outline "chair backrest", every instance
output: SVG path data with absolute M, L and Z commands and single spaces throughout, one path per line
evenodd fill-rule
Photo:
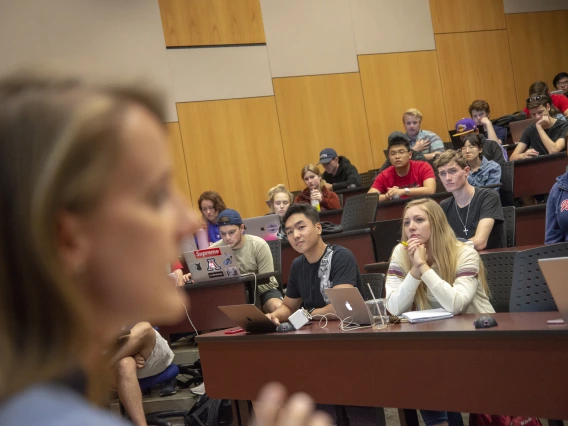
M 378 262 L 385 262 L 390 259 L 393 249 L 397 245 L 401 238 L 401 229 L 402 219 L 394 219 L 392 220 L 388 220 L 370 223 L 375 253 L 375 260 Z
M 367 228 L 369 227 L 369 222 L 373 222 L 375 219 L 378 201 L 378 194 L 374 193 L 368 194 L 366 193 L 350 197 L 347 200 L 344 207 L 341 221 L 341 225 L 344 231 Z
M 291 191 L 291 193 L 293 197 L 293 199 L 301 193 L 302 193 L 302 190 L 299 190 L 295 191 Z
M 384 274 L 378 273 L 370 273 L 361 275 L 362 287 L 362 295 L 365 300 L 372 300 L 372 296 L 367 284 L 369 283 L 376 298 L 382 298 L 385 278 Z
M 514 166 L 514 162 L 506 162 L 501 165 L 501 180 L 502 186 L 500 190 L 500 194 L 501 202 L 503 207 L 512 206 L 514 205 Z
M 343 208 L 344 198 L 343 194 L 337 194 L 338 196 L 341 208 Z
M 361 186 L 364 187 L 368 187 L 372 185 L 378 171 L 378 169 L 373 169 L 361 174 Z
M 443 142 L 444 148 L 446 150 L 453 150 L 454 148 L 453 142 Z
M 516 237 L 515 233 L 516 221 L 516 210 L 514 206 L 503 207 L 504 223 L 504 231 L 505 235 L 506 247 L 516 247 Z
M 518 252 L 515 257 L 513 277 L 510 302 L 510 312 L 533 312 L 556 311 L 557 307 L 545 281 L 537 261 L 539 259 L 564 257 L 568 256 L 568 243 L 560 243 Z
M 282 271 L 281 248 L 281 240 L 272 240 L 267 242 L 270 248 L 273 260 L 274 270 L 279 271 L 275 276 L 279 284 L 279 287 L 282 287 Z
M 485 253 L 480 255 L 485 267 L 487 280 L 490 292 L 490 301 L 496 312 L 509 312 L 511 288 L 512 284 L 514 264 L 515 256 L 517 252 L 498 252 L 494 253 Z

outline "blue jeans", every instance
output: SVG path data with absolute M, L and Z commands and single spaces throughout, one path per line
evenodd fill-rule
M 448 422 L 449 426 L 463 426 L 463 420 L 461 414 L 462 413 L 440 411 L 424 410 L 420 410 L 424 422 L 426 426 L 432 426 L 440 424 L 444 422 Z

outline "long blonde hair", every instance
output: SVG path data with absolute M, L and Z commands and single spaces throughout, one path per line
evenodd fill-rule
M 408 209 L 417 206 L 426 213 L 430 227 L 431 236 L 429 242 L 431 254 L 436 265 L 441 278 L 452 286 L 456 278 L 456 272 L 458 268 L 458 254 L 460 249 L 464 244 L 456 239 L 454 231 L 452 230 L 442 209 L 436 202 L 428 198 L 422 198 L 408 202 L 405 207 L 403 214 L 401 241 L 407 241 L 404 226 L 404 218 Z M 415 299 L 418 309 L 424 309 L 426 302 L 426 296 L 425 285 L 422 281 L 418 288 Z M 487 284 L 483 262 L 479 259 L 479 269 L 478 278 L 482 285 L 484 291 L 489 296 L 489 289 Z M 405 250 L 402 266 L 406 272 L 410 271 L 412 265 L 407 252 Z
M 305 175 L 307 172 L 311 172 L 319 176 L 320 180 L 320 184 L 319 188 L 320 192 L 322 191 L 324 186 L 325 186 L 326 181 L 322 178 L 322 175 L 320 169 L 316 165 L 312 164 L 308 164 L 302 168 L 301 175 L 302 180 L 303 180 Z
M 269 200 L 270 210 L 273 214 L 274 212 L 274 199 L 277 194 L 282 193 L 286 194 L 288 196 L 290 204 L 294 203 L 293 202 L 293 195 L 288 190 L 285 185 L 281 184 L 279 184 L 269 190 L 267 195 Z
M 121 151 L 120 136 L 124 116 L 132 105 L 141 105 L 161 119 L 162 107 L 158 98 L 137 88 L 107 88 L 86 84 L 76 79 L 22 72 L 0 80 L 0 206 L 0 343 L 0 401 L 34 383 L 61 377 L 78 365 L 88 347 L 92 332 L 85 316 L 87 302 L 77 283 L 71 278 L 58 254 L 58 216 L 65 211 L 87 215 L 96 208 L 114 170 Z

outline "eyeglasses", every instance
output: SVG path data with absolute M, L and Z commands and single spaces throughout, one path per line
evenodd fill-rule
M 475 146 L 464 146 L 461 148 L 462 152 L 471 151 L 475 148 L 478 148 Z
M 541 95 L 533 95 L 526 99 L 526 102 L 538 101 L 543 100 L 548 100 L 549 98 L 549 96 L 545 94 Z
M 406 150 L 400 150 L 398 151 L 393 151 L 389 152 L 389 156 L 391 157 L 402 156 L 410 151 Z
M 556 84 L 557 88 L 559 86 L 568 86 L 568 80 L 561 80 L 563 81 L 558 81 Z

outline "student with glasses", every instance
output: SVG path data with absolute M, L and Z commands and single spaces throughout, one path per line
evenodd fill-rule
M 550 104 L 553 109 L 553 113 L 550 114 L 553 116 L 559 115 L 555 118 L 563 118 L 563 116 L 568 116 L 568 99 L 565 95 L 559 94 L 550 94 L 549 89 L 546 83 L 542 81 L 537 81 L 530 86 L 529 91 L 529 98 L 534 97 L 538 95 L 550 95 Z M 524 110 L 524 111 L 529 119 L 531 116 L 528 106 Z
M 528 97 L 525 104 L 530 112 L 531 117 L 537 119 L 536 123 L 532 124 L 525 129 L 516 148 L 510 157 L 511 161 L 543 155 L 551 154 L 560 152 L 566 149 L 566 135 L 568 132 L 568 122 L 563 120 L 559 120 L 553 117 L 553 107 L 551 99 L 548 94 L 542 94 Z
M 504 228 L 504 217 L 502 207 L 498 193 L 491 189 L 475 187 L 470 184 L 468 180 L 470 168 L 461 152 L 449 150 L 440 156 L 435 163 L 441 181 L 447 191 L 452 193 L 452 197 L 442 201 L 440 205 L 446 216 L 448 221 L 456 236 L 464 240 L 470 240 L 477 251 L 481 250 L 505 247 Z
M 434 194 L 436 191 L 435 175 L 431 165 L 427 162 L 411 160 L 412 154 L 410 147 L 410 140 L 406 134 L 397 131 L 390 134 L 388 141 L 388 153 L 389 159 L 392 165 L 385 169 L 376 177 L 374 183 L 367 193 L 379 193 L 379 201 L 385 201 Z
M 473 186 L 483 186 L 495 184 L 499 184 L 501 180 L 501 169 L 500 165 L 493 161 L 489 160 L 483 156 L 483 142 L 478 134 L 470 133 L 464 137 L 464 144 L 461 150 L 470 168 L 470 172 L 468 176 L 468 182 Z M 495 189 L 499 192 L 499 187 Z
M 563 90 L 565 96 L 568 96 L 568 73 L 566 72 L 561 72 L 555 76 L 553 80 L 553 84 L 556 89 L 559 90 Z

